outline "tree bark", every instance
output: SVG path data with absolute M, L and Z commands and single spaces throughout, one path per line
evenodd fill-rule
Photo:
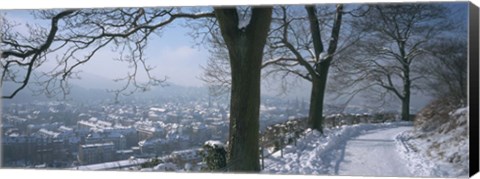
M 215 13 L 220 26 L 222 35 L 227 45 L 229 54 L 232 79 L 231 89 L 229 139 L 228 150 L 227 167 L 227 171 L 253 172 L 260 171 L 259 154 L 259 120 L 261 67 L 263 56 L 263 51 L 271 21 L 272 7 L 266 7 L 264 8 L 252 8 L 252 16 L 250 22 L 245 28 L 238 28 L 238 15 L 235 8 L 216 8 Z
M 317 130 L 321 132 L 322 132 L 322 124 L 323 118 L 322 114 L 323 108 L 323 101 L 320 101 L 319 97 L 320 93 L 319 94 L 320 89 L 319 82 L 319 78 L 315 76 L 316 77 L 312 77 L 312 86 L 311 91 L 310 106 L 309 110 L 308 123 L 311 129 Z
M 329 66 L 331 65 L 327 61 L 323 63 L 317 68 L 317 71 L 319 75 L 312 78 L 312 85 L 309 114 L 309 119 L 308 117 L 309 124 L 311 128 L 323 133 L 323 127 L 324 119 L 323 115 L 324 103 L 324 99 L 328 74 Z
M 411 91 L 410 93 L 411 88 L 410 71 L 409 66 L 405 66 L 407 67 L 404 67 L 404 75 L 403 98 L 400 98 L 402 102 L 402 113 L 401 111 L 402 119 L 405 120 L 410 120 L 410 110 L 409 112 L 410 106 L 410 101 Z
M 406 121 L 410 120 L 410 115 L 409 111 L 410 105 L 410 100 L 409 98 L 405 98 L 403 99 L 402 100 L 402 113 L 401 111 L 402 120 L 408 120 Z

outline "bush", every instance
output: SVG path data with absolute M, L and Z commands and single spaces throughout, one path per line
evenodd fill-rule
M 224 144 L 218 141 L 206 141 L 203 147 L 203 161 L 206 163 L 208 172 L 209 171 L 218 171 L 224 169 L 226 166 L 226 157 L 227 153 Z
M 425 107 L 415 116 L 414 120 L 414 124 L 415 128 L 422 131 L 427 132 L 434 130 L 440 126 L 448 121 L 450 117 L 448 113 L 462 106 L 462 104 L 455 99 L 451 97 L 445 97 L 433 101 Z
M 151 161 L 146 162 L 142 164 L 141 163 L 141 168 L 151 168 L 156 166 L 162 162 L 156 157 L 152 159 L 149 160 Z

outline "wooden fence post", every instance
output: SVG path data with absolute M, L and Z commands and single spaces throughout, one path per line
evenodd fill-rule
M 262 171 L 264 168 L 264 149 L 262 145 L 260 152 L 261 152 L 261 159 Z
M 280 144 L 281 156 L 283 159 L 283 136 L 280 140 Z

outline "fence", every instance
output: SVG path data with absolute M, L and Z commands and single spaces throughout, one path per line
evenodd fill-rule
M 285 121 L 285 122 L 269 126 L 266 129 L 261 135 L 260 142 L 260 154 L 261 164 L 262 170 L 264 167 L 264 158 L 268 157 L 279 150 L 282 158 L 283 156 L 283 148 L 287 145 L 294 143 L 296 146 L 297 139 L 300 138 L 303 133 L 307 127 L 307 118 L 300 118 L 294 119 Z M 270 153 L 265 151 L 270 148 L 273 148 L 273 152 Z

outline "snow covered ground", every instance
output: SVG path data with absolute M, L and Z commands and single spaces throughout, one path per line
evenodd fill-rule
M 335 169 L 335 174 L 341 175 L 358 176 L 386 176 L 405 177 L 418 176 L 409 170 L 408 165 L 409 161 L 405 160 L 397 151 L 396 148 L 400 146 L 395 141 L 395 137 L 400 133 L 406 130 L 410 130 L 412 127 L 395 127 L 395 128 L 371 130 L 357 137 L 350 139 L 344 147 L 340 149 L 341 154 L 341 158 L 337 159 Z
M 108 162 L 95 164 L 80 166 L 71 168 L 69 169 L 78 170 L 104 170 L 119 169 L 133 167 L 141 164 L 147 161 L 148 161 L 148 159 L 144 159 L 138 158 L 140 159 L 132 159 L 117 161 Z
M 404 131 L 411 130 L 413 124 L 410 122 L 392 122 L 394 123 L 374 124 L 361 124 L 325 130 L 323 135 L 316 131 L 307 131 L 306 135 L 298 141 L 296 146 L 292 144 L 288 146 L 284 149 L 283 157 L 282 158 L 279 151 L 265 159 L 265 168 L 262 173 L 289 174 L 339 175 L 384 176 L 418 176 L 407 167 L 409 162 L 400 156 L 397 149 L 399 147 L 403 147 L 401 143 L 396 142 L 396 136 Z
M 469 167 L 469 149 L 468 126 L 468 107 L 456 110 L 450 113 L 448 120 L 433 131 L 425 132 L 418 130 L 412 130 L 406 131 L 400 134 L 397 141 L 399 141 L 405 144 L 405 148 L 399 148 L 399 152 L 407 159 L 410 161 L 409 168 L 414 172 L 420 174 L 420 176 L 447 177 L 468 177 Z

